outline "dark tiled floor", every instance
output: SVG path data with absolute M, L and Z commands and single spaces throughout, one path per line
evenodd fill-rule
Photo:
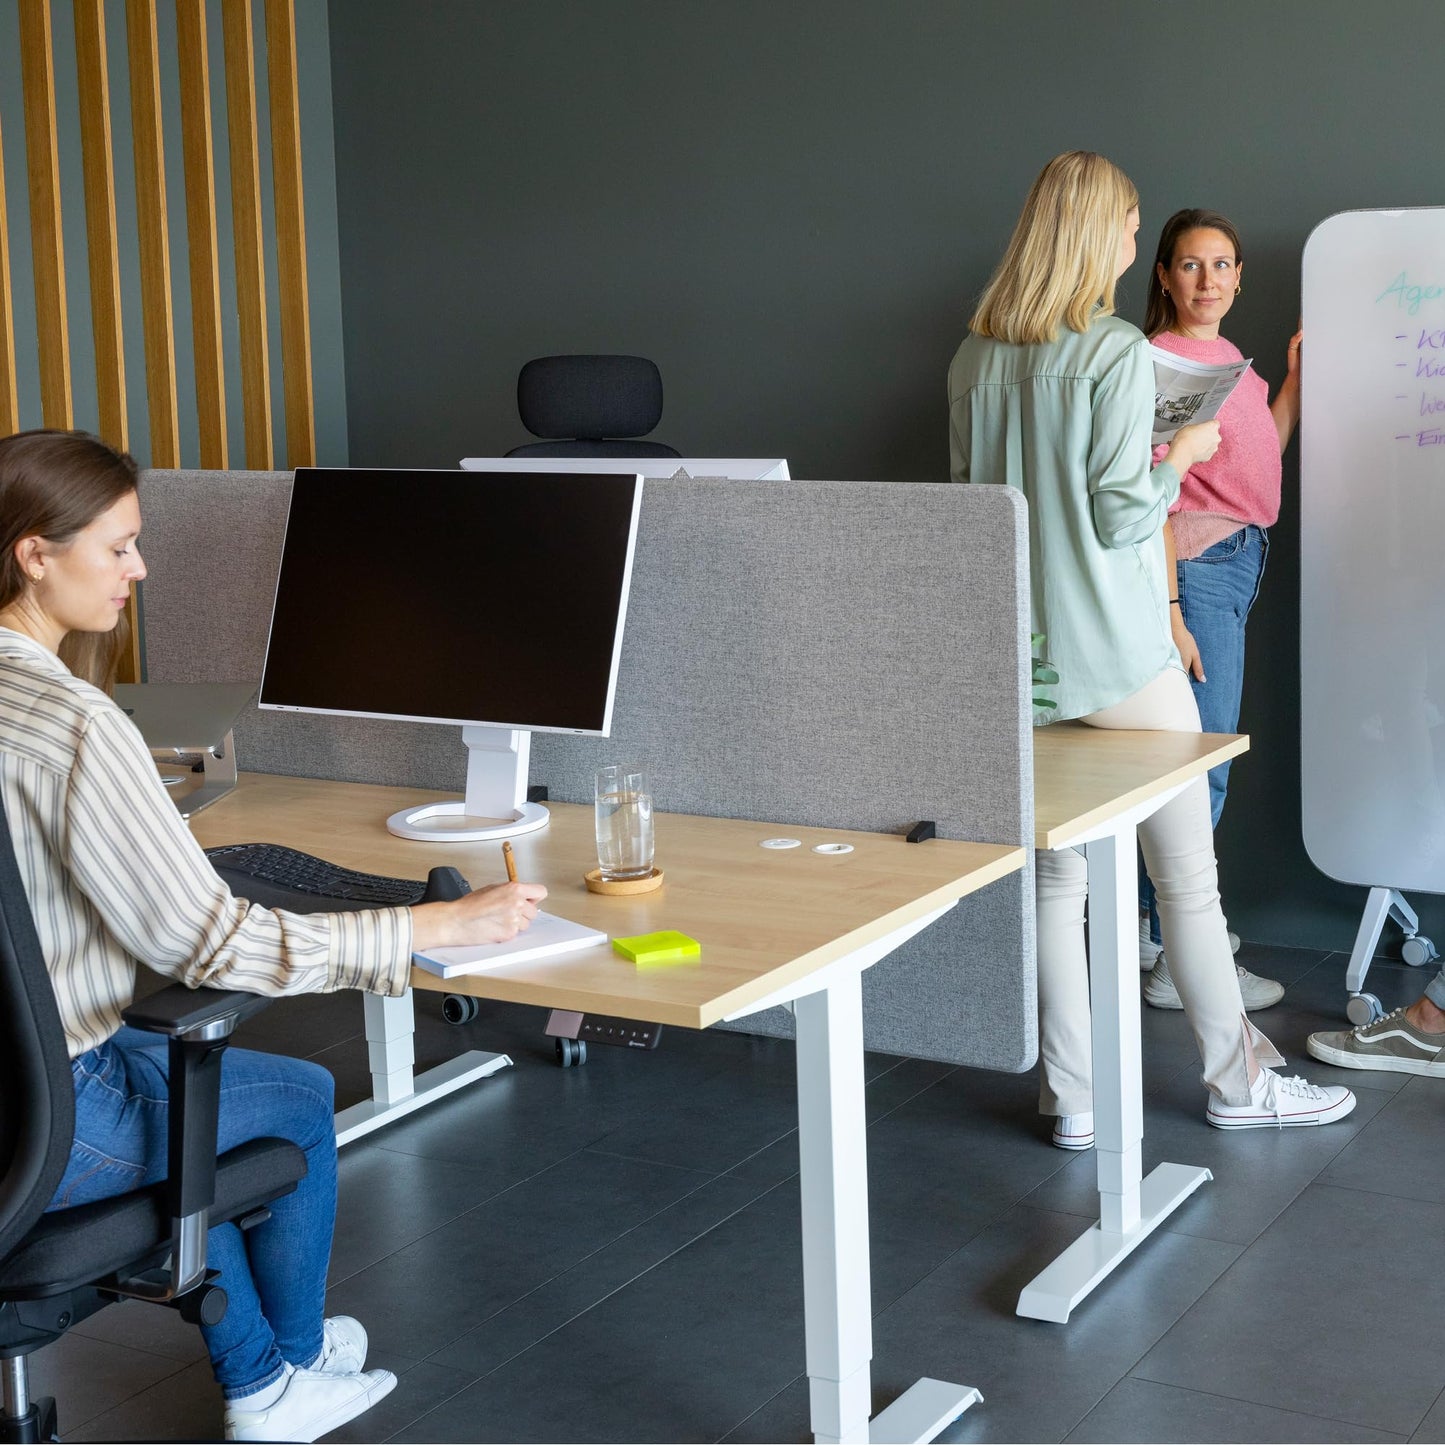
M 1344 956 L 1245 945 L 1242 961 L 1289 984 L 1286 1002 L 1256 1019 L 1307 1077 L 1350 1083 L 1361 1100 L 1350 1120 L 1326 1129 L 1224 1135 L 1207 1127 L 1192 1040 L 1181 1014 L 1145 1010 L 1145 1168 L 1164 1158 L 1211 1167 L 1216 1176 L 1060 1327 L 1015 1316 L 1018 1289 L 1080 1232 L 1093 1210 L 1093 1158 L 1053 1151 L 1035 1109 L 1035 1080 L 870 1055 L 868 1069 L 876 1406 L 881 1407 L 923 1374 L 978 1386 L 986 1397 L 942 1437 L 962 1441 L 1445 1441 L 1445 1287 L 1434 1267 L 1445 1227 L 1445 1081 L 1331 1070 L 1303 1058 L 1308 1031 L 1342 1027 Z M 792 1046 L 775 1040 L 669 1030 L 651 1055 L 595 1048 L 585 1069 L 558 1070 L 535 1010 L 491 1006 L 463 1030 L 441 1024 L 433 998 L 418 1000 L 419 1068 L 469 1046 L 507 1051 L 516 1066 L 345 1150 L 330 1301 L 368 1323 L 375 1362 L 399 1373 L 397 1391 L 334 1438 L 349 1440 L 803 1440 L 809 1437 L 803 1354 Z M 59 1394 L 66 1439 L 216 1439 L 221 1407 L 195 1332 L 170 1313 L 130 1303 L 99 1314 L 36 1359 L 36 1387 Z M 303 1053 L 333 1067 L 343 1105 L 366 1088 L 360 1004 L 355 998 L 293 1000 L 270 1009 L 249 1030 L 250 1046 Z M 1418 994 L 1425 973 L 1380 963 L 1368 984 L 1391 1007 Z

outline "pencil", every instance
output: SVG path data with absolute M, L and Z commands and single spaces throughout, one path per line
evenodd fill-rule
M 514 883 L 518 881 L 513 849 L 508 839 L 502 842 L 502 850 L 507 872 L 508 881 Z

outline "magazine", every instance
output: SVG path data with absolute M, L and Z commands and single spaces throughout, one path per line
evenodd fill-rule
M 1188 360 L 1151 344 L 1150 351 L 1155 373 L 1155 410 L 1152 445 L 1167 444 L 1181 427 L 1214 419 L 1223 405 L 1251 364 L 1251 358 L 1223 364 L 1204 364 Z

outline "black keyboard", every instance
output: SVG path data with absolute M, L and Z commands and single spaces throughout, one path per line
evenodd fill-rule
M 427 888 L 426 881 L 392 878 L 351 870 L 283 845 L 260 843 L 215 846 L 206 850 L 207 857 L 234 892 L 255 902 L 272 903 L 274 895 L 292 893 L 341 902 L 356 907 L 380 907 L 421 903 Z M 269 887 L 261 890 L 246 887 L 250 879 Z M 265 892 L 268 897 L 257 897 L 257 892 Z

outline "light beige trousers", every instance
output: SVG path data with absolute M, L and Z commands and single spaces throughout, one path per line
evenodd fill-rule
M 1273 1045 L 1246 1018 L 1219 898 L 1207 782 L 1203 775 L 1139 825 L 1139 841 L 1157 893 L 1161 932 L 1170 969 L 1203 1062 L 1203 1083 L 1225 1103 L 1247 1104 L 1250 1081 L 1258 1066 L 1283 1063 Z M 1085 859 L 1080 848 L 1036 853 L 1037 956 L 1041 1070 L 1040 1109 L 1046 1115 L 1079 1114 L 1092 1109 L 1092 1064 L 1088 970 L 1084 925 L 1088 883 Z M 1081 720 L 1101 728 L 1200 732 L 1200 723 L 1192 691 L 1183 672 L 1172 667 L 1127 699 Z

